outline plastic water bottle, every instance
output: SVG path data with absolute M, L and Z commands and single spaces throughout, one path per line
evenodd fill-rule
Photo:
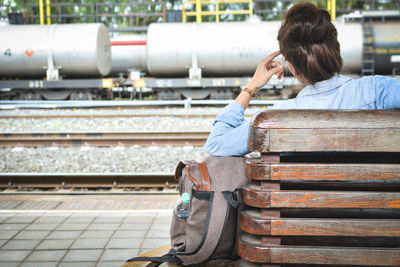
M 184 193 L 183 193 L 181 197 L 178 201 L 178 203 L 174 211 L 175 215 L 179 218 L 183 220 L 186 220 L 190 215 L 190 194 L 186 192 Z

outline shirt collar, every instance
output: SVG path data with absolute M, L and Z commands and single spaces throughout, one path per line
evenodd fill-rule
M 346 82 L 352 79 L 348 77 L 343 75 L 337 75 L 330 78 L 330 79 L 318 82 L 313 85 L 309 85 L 303 88 L 298 95 L 299 96 L 318 94 L 326 92 L 336 88 L 342 85 Z

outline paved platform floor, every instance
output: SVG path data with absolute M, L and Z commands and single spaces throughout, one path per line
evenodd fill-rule
M 173 206 L 177 196 L 170 196 L 166 198 L 154 196 L 147 196 L 145 201 L 153 201 L 154 205 L 143 205 L 140 201 L 141 197 L 136 197 L 136 209 L 126 210 L 120 208 L 132 200 L 131 196 L 115 198 L 109 197 L 114 204 L 112 209 L 100 209 L 104 207 L 110 207 L 106 196 L 98 197 L 90 197 L 86 202 L 84 197 L 74 198 L 74 209 L 62 209 L 56 208 L 67 204 L 70 198 L 64 195 L 65 201 L 57 197 L 47 198 L 48 209 L 35 209 L 39 203 L 43 204 L 43 197 L 33 196 L 29 199 L 25 197 L 12 197 L 0 196 L 0 249 L 0 266 L 38 266 L 42 267 L 55 266 L 101 266 L 108 267 L 121 266 L 125 260 L 151 249 L 169 244 L 169 230 Z M 89 201 L 97 202 L 105 205 L 97 205 L 97 209 L 79 209 L 79 207 L 86 207 Z M 50 204 L 57 200 L 62 203 L 56 206 Z M 12 208 L 6 208 L 15 205 L 14 201 L 20 201 L 20 204 Z M 159 209 L 153 208 L 160 205 L 165 208 Z M 81 206 L 77 205 L 78 201 L 82 202 Z M 138 210 L 137 207 L 146 207 Z

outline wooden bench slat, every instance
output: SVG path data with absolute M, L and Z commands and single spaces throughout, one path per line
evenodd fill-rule
M 400 146 L 395 144 L 400 144 L 400 129 L 392 128 L 368 129 L 340 129 L 336 128 L 328 129 L 315 129 L 311 128 L 305 129 L 264 129 L 251 126 L 248 147 L 249 151 L 270 152 L 324 152 L 328 151 L 353 152 L 400 152 Z
M 394 237 L 400 237 L 400 220 L 390 219 L 391 220 L 373 219 L 337 219 L 333 218 L 327 219 L 312 219 L 308 218 L 304 219 L 296 218 L 266 218 L 261 216 L 261 213 L 258 213 L 253 210 L 242 211 L 240 220 L 241 224 L 241 229 L 247 233 L 259 235 L 280 236 L 347 236 Z
M 374 181 L 379 182 L 400 181 L 400 164 L 278 164 L 271 164 L 271 180 L 315 180 L 328 181 L 332 180 L 339 181 Z
M 371 208 L 394 209 L 400 209 L 400 193 L 384 192 L 360 192 L 338 191 L 301 191 L 297 190 L 289 191 L 273 191 L 261 190 L 260 185 L 250 184 L 243 188 L 243 195 L 244 203 L 252 207 L 265 208 Z
M 253 164 L 249 162 L 246 162 L 246 173 L 248 178 L 254 180 L 296 181 L 360 181 L 383 182 L 400 182 L 400 164 L 355 164 L 351 163 L 347 164 L 335 164 L 287 163 L 261 163 Z
M 363 129 L 388 128 L 400 128 L 400 109 L 384 110 L 303 110 L 264 110 L 254 115 L 250 124 L 260 128 L 277 128 L 281 129 L 306 128 L 324 128 L 322 129 L 331 128 Z
M 264 245 L 262 244 L 260 238 L 247 234 L 243 234 L 240 239 L 238 248 L 239 256 L 249 261 L 254 262 L 292 264 L 290 263 L 301 264 L 327 264 L 350 265 L 362 265 L 369 266 L 373 265 L 380 266 L 400 266 L 400 248 L 366 248 L 360 247 L 356 248 L 348 247 L 315 247 Z

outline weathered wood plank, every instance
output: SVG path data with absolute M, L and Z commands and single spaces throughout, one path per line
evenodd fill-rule
M 290 130 L 292 129 L 282 130 L 270 130 L 270 146 L 269 151 L 273 152 L 284 151 L 290 152 L 303 151 L 318 151 L 369 152 L 400 152 L 400 129 L 298 129 Z
M 360 247 L 356 248 L 348 247 L 314 247 L 292 246 L 280 246 L 262 245 L 261 238 L 251 235 L 243 234 L 239 242 L 238 252 L 240 257 L 252 262 L 291 264 L 328 264 L 372 266 L 370 265 L 383 266 L 400 266 L 400 248 L 364 248 Z
M 266 152 L 270 152 L 270 148 L 269 129 L 265 129 L 254 127 L 250 127 L 249 137 L 248 146 L 248 150 L 253 151 Z
M 260 128 L 278 129 L 325 128 L 370 129 L 379 128 L 400 128 L 400 110 L 265 110 L 254 115 L 251 121 L 251 125 Z
M 246 210 L 241 213 L 240 222 L 241 229 L 247 233 L 259 235 L 280 236 L 364 236 L 377 237 L 381 236 L 394 237 L 400 237 L 400 220 L 396 220 L 392 219 L 388 220 L 343 219 L 337 219 L 333 218 L 327 219 L 316 219 L 308 218 L 304 219 L 286 218 L 266 218 L 261 216 L 261 213 L 257 213 L 250 210 Z
M 269 152 L 321 152 L 330 151 L 353 152 L 400 152 L 400 129 L 395 128 L 385 129 L 315 129 L 311 128 L 301 129 L 266 129 L 251 127 L 248 148 L 250 151 Z
M 384 192 L 359 192 L 337 191 L 278 191 L 262 190 L 259 185 L 249 184 L 243 188 L 243 195 L 244 203 L 252 207 L 267 208 L 372 208 L 395 209 L 400 209 L 400 193 Z
M 280 154 L 278 153 L 271 153 L 267 154 L 259 155 L 259 157 L 255 157 L 249 158 L 245 157 L 245 171 L 246 175 L 248 178 L 253 177 L 264 177 L 265 175 L 270 176 L 270 163 L 279 163 L 280 161 Z
M 246 162 L 245 169 L 246 177 L 251 180 L 271 180 L 271 168 L 270 164 L 247 164 Z
M 379 182 L 400 181 L 400 164 L 271 164 L 271 180 L 298 180 L 311 181 L 315 180 L 324 181 L 374 181 Z
M 318 164 L 310 163 L 306 164 L 298 163 L 281 163 L 259 162 L 255 163 L 251 162 L 246 162 L 245 168 L 247 177 L 253 180 L 265 180 L 288 181 L 370 181 L 381 182 L 400 181 L 400 164 L 356 164 L 352 163 L 346 164 Z
M 240 217 L 240 229 L 248 233 L 256 235 L 271 235 L 271 217 L 267 216 L 270 218 L 265 218 L 262 214 L 260 210 L 245 210 L 241 212 Z

